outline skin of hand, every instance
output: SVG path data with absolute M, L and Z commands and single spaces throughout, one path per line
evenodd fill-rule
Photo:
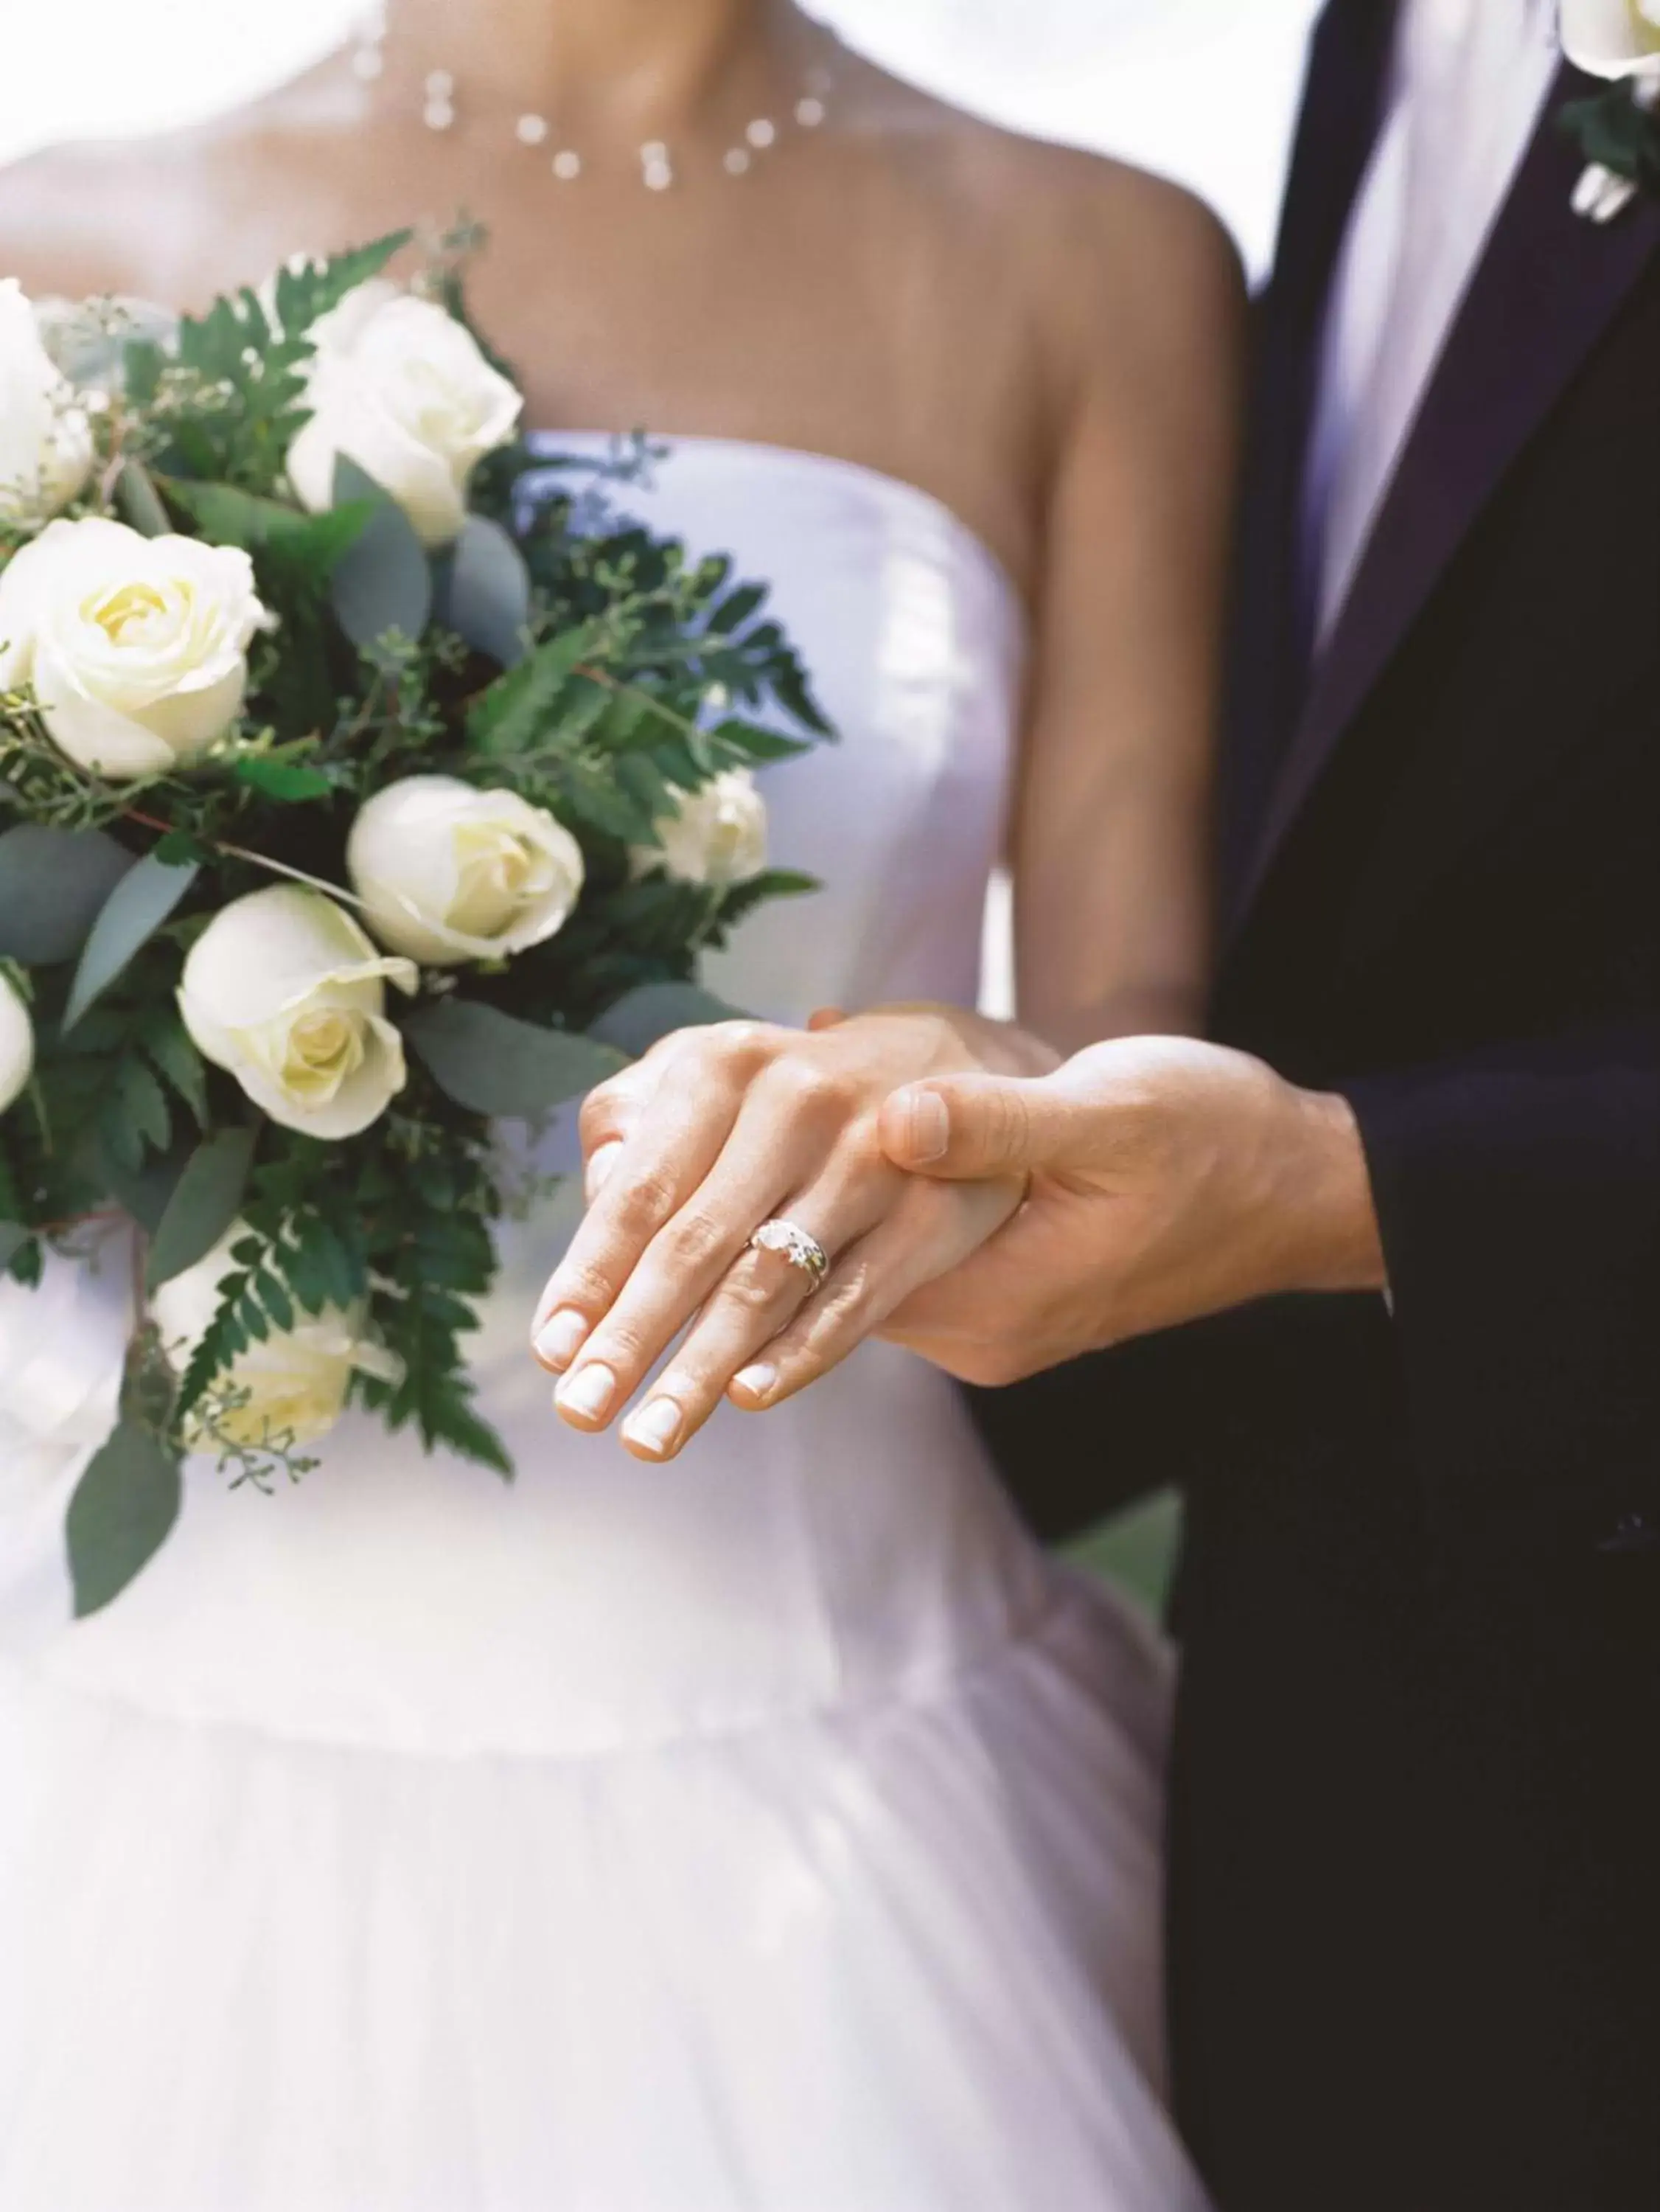
M 889 1314 L 880 1332 L 970 1382 L 1002 1386 L 1094 1349 L 1281 1291 L 1383 1289 L 1385 1271 L 1360 1134 L 1346 1100 L 1297 1088 L 1246 1054 L 1184 1038 L 1134 1037 L 1093 1046 L 1036 1080 L 973 1074 L 906 1086 L 883 1107 L 879 1132 L 888 1158 L 924 1179 L 1023 1178 L 1027 1193 L 1020 1210 L 958 1267 L 919 1288 Z M 824 1328 L 810 1305 L 766 1350 L 772 1405 L 814 1380 L 851 1350 L 858 1318 L 833 1316 Z
M 1034 1073 L 1055 1063 L 1052 1053 L 1015 1030 L 943 1007 L 894 1008 L 848 1020 L 826 1012 L 805 1032 L 739 1021 L 676 1034 L 589 1097 L 581 1118 L 590 1209 L 538 1304 L 532 1345 L 542 1364 L 562 1376 L 554 1404 L 573 1426 L 598 1431 L 619 1413 L 667 1347 L 692 1323 L 667 1368 L 621 1433 L 637 1457 L 668 1460 L 697 1431 L 730 1388 L 736 1404 L 756 1408 L 773 1395 L 764 1348 L 809 1303 L 822 1328 L 861 1340 L 919 1283 L 954 1266 L 1014 1212 L 1024 1187 L 1018 1173 L 953 1182 L 906 1175 L 881 1152 L 879 1115 L 894 1090 L 918 1078 L 989 1069 Z M 754 1230 L 774 1216 L 794 1220 L 819 1240 L 833 1263 L 822 1287 L 779 1253 L 748 1249 Z

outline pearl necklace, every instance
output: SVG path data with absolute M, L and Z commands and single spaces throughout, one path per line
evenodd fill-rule
M 573 145 L 555 143 L 553 124 L 544 113 L 522 112 L 513 125 L 513 136 L 521 146 L 536 152 L 553 146 L 549 163 L 552 176 L 561 184 L 571 184 L 585 174 L 585 158 Z M 729 177 L 740 178 L 751 172 L 757 156 L 772 149 L 781 138 L 780 123 L 770 115 L 757 115 L 746 124 L 740 141 L 726 148 L 721 157 L 721 168 Z M 453 130 L 458 122 L 457 79 L 448 70 L 428 71 L 423 81 L 421 118 L 427 129 L 440 134 Z M 803 132 L 816 130 L 827 120 L 833 80 L 829 70 L 819 65 L 809 71 L 790 107 L 789 122 Z M 653 138 L 636 148 L 641 185 L 656 194 L 672 188 L 677 173 L 674 155 L 667 142 Z M 360 81 L 368 85 L 380 79 L 385 70 L 385 26 L 378 21 L 360 32 L 352 54 L 352 68 Z

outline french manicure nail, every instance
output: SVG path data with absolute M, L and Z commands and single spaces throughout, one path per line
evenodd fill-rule
M 585 1317 L 572 1308 L 556 1311 L 543 1326 L 536 1339 L 534 1349 L 548 1367 L 561 1370 L 569 1365 L 590 1331 Z
M 945 1103 L 936 1092 L 923 1091 L 913 1093 L 908 1103 L 912 1157 L 919 1163 L 940 1159 L 947 1151 L 949 1134 L 949 1119 Z
M 779 1377 L 776 1367 L 768 1363 L 758 1363 L 746 1367 L 735 1375 L 733 1387 L 748 1396 L 758 1401 L 766 1400 L 776 1385 Z
M 673 1445 L 680 1431 L 683 1418 L 681 1407 L 671 1398 L 657 1397 L 651 1400 L 625 1423 L 622 1433 L 628 1442 L 654 1454 L 666 1454 Z
M 601 1419 L 611 1404 L 616 1388 L 616 1378 L 611 1368 L 597 1362 L 580 1368 L 561 1382 L 555 1393 L 555 1401 L 561 1409 L 591 1419 Z

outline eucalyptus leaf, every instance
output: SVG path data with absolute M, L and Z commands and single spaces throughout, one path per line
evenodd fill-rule
M 662 1037 L 678 1030 L 745 1018 L 741 1011 L 693 983 L 670 981 L 642 985 L 615 1001 L 591 1026 L 590 1036 L 636 1059 Z
M 439 1086 L 457 1104 L 494 1118 L 536 1119 L 562 1103 L 580 1096 L 627 1064 L 627 1055 L 603 1042 L 519 1020 L 485 1004 L 451 998 L 418 1011 L 403 1022 L 405 1035 Z
M 177 1520 L 183 1492 L 178 1458 L 151 1432 L 124 1418 L 89 1462 L 69 1504 L 66 1533 L 76 1618 L 83 1618 L 103 1608 L 124 1590 L 159 1549 Z
M 173 526 L 153 479 L 142 463 L 130 457 L 124 461 L 115 488 L 116 501 L 125 521 L 143 536 L 153 538 L 170 533 Z
M 438 617 L 475 648 L 506 669 L 527 656 L 531 586 L 526 562 L 511 536 L 500 525 L 482 516 L 470 515 L 447 559 L 441 564 Z
M 294 520 L 292 510 L 235 486 L 179 479 L 169 482 L 169 494 L 187 514 L 204 536 L 217 544 L 251 551 L 264 544 L 284 520 Z
M 194 863 L 174 866 L 150 854 L 137 861 L 117 883 L 97 916 L 81 957 L 64 1018 L 64 1029 L 70 1030 L 121 974 L 143 945 L 166 922 L 190 888 L 199 871 Z
M 374 501 L 373 511 L 333 568 L 329 587 L 336 617 L 348 638 L 362 652 L 368 653 L 393 631 L 413 642 L 422 636 L 432 614 L 433 592 L 432 573 L 427 554 L 406 516 L 368 474 L 343 455 L 336 460 L 333 495 L 336 507 L 367 500 Z
M 236 546 L 255 554 L 279 556 L 293 572 L 323 578 L 336 566 L 383 501 L 379 495 L 350 501 L 320 514 L 307 514 L 229 484 L 167 480 L 167 495 L 189 513 L 203 535 L 215 544 Z
M 208 1138 L 196 1149 L 175 1187 L 154 1233 L 148 1261 L 147 1284 L 151 1291 L 203 1258 L 228 1230 L 240 1210 L 256 1144 L 254 1130 L 232 1127 Z
M 28 966 L 48 965 L 73 959 L 81 952 L 95 921 L 116 886 L 133 866 L 133 856 L 101 830 L 76 831 L 25 823 L 0 834 L 0 953 Z
M 0 1221 L 0 1275 L 9 1269 L 15 1255 L 28 1240 L 33 1232 L 24 1224 L 12 1221 Z
M 310 764 L 280 760 L 264 754 L 249 754 L 235 761 L 233 772 L 236 780 L 269 798 L 285 803 L 296 803 L 330 796 L 334 787 L 327 775 Z

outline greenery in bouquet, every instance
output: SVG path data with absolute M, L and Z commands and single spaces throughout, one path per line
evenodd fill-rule
M 306 1449 L 350 1403 L 508 1474 L 505 1448 L 473 1406 L 463 1353 L 494 1267 L 491 1226 L 516 1198 L 494 1122 L 542 1120 L 663 1030 L 712 1011 L 694 988 L 698 957 L 760 901 L 811 886 L 765 866 L 765 814 L 750 772 L 825 733 L 798 662 L 754 584 L 616 517 L 601 483 L 525 445 L 513 379 L 468 325 L 456 240 L 406 289 L 382 275 L 406 236 L 280 275 L 176 325 L 118 303 L 39 308 L 0 284 L 0 1260 L 19 1285 L 39 1282 L 47 1252 L 131 1236 L 134 1322 L 118 1420 L 70 1502 L 67 1540 L 82 1611 L 106 1604 L 154 1553 L 177 1516 L 184 1456 L 209 1452 L 239 1480 L 304 1471 Z

